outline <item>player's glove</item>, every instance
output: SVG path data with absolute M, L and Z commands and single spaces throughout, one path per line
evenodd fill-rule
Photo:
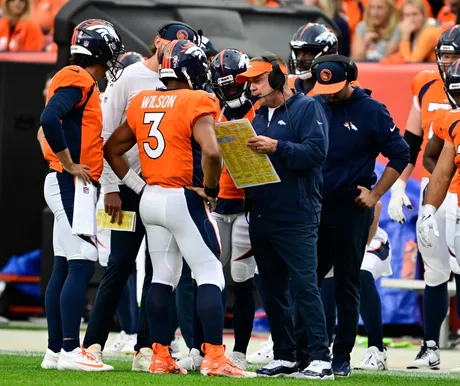
M 432 205 L 428 204 L 423 206 L 420 214 L 422 217 L 417 227 L 417 235 L 418 241 L 423 247 L 428 248 L 432 247 L 434 244 L 435 238 L 439 237 L 439 233 L 436 221 L 434 215 L 436 212 L 436 208 Z
M 388 207 L 388 213 L 390 218 L 398 223 L 403 224 L 406 219 L 403 210 L 403 206 L 406 206 L 409 210 L 413 210 L 413 207 L 408 197 L 405 192 L 406 182 L 400 179 L 399 178 L 393 185 L 391 189 L 391 198 Z

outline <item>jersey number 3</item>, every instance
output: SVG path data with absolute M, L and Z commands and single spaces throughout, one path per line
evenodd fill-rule
M 151 147 L 150 142 L 143 142 L 143 148 L 145 152 L 149 158 L 156 159 L 160 157 L 163 153 L 165 148 L 165 140 L 159 128 L 161 121 L 166 113 L 160 112 L 148 112 L 144 113 L 144 117 L 143 124 L 150 124 L 150 130 L 149 128 L 148 138 L 155 138 L 157 142 L 157 146 L 154 148 Z

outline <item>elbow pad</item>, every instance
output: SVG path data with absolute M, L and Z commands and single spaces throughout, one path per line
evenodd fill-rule
M 410 158 L 409 163 L 410 163 L 415 166 L 419 152 L 420 152 L 422 143 L 423 143 L 423 137 L 421 136 L 416 135 L 411 132 L 407 130 L 406 130 L 403 137 L 409 146 L 410 152 Z

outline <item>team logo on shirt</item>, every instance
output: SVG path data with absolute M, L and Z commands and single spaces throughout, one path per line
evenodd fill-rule
M 345 122 L 344 125 L 349 131 L 353 130 L 354 131 L 358 131 L 358 128 L 351 122 Z

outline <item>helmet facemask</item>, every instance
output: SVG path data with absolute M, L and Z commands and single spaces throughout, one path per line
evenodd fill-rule
M 125 67 L 119 60 L 121 56 L 125 51 L 123 45 L 119 42 L 113 41 L 115 42 L 109 43 L 109 47 L 112 52 L 112 57 L 106 64 L 107 69 L 106 72 L 106 79 L 109 81 L 116 82 L 122 74 Z
M 236 83 L 233 75 L 228 75 L 217 79 L 217 83 L 211 83 L 211 86 L 214 92 L 230 109 L 234 109 L 243 106 L 248 99 L 249 83 L 240 84 Z
M 297 75 L 301 79 L 308 79 L 312 77 L 311 71 L 311 67 L 314 60 L 324 53 L 317 47 L 307 46 L 304 42 L 301 46 L 299 45 L 295 45 L 295 42 L 291 42 L 291 57 L 289 61 L 290 73 Z

